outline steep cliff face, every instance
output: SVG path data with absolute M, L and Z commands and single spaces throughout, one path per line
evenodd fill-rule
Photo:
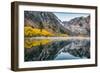
M 33 11 L 35 12 L 31 11 L 26 11 L 24 12 L 24 16 L 25 20 L 24 18 L 25 22 L 25 26 L 30 26 L 34 28 L 40 28 L 45 29 L 51 32 L 56 33 L 64 33 L 64 34 L 68 33 L 68 31 L 64 26 L 63 28 L 62 23 L 60 19 L 58 19 L 58 17 L 51 12 L 41 12 Z
M 66 27 L 66 30 L 67 28 L 70 32 L 70 35 L 82 35 L 89 36 L 90 34 L 90 16 L 86 17 L 78 17 L 71 20 L 67 22 L 68 21 L 65 21 L 63 22 L 65 27 Z

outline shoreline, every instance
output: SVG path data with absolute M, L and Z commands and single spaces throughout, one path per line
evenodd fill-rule
M 63 39 L 61 40 L 66 39 L 81 39 L 79 40 L 84 39 L 90 39 L 90 37 L 24 37 L 24 39 L 60 39 L 58 40 Z

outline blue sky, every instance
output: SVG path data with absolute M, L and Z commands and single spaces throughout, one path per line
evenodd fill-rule
M 89 15 L 90 14 L 82 13 L 69 13 L 65 12 L 67 13 L 59 12 L 52 12 L 62 21 L 68 21 L 76 17 L 81 17 L 81 16 L 85 17 Z

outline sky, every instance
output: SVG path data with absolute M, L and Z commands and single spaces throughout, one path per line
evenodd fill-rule
M 69 13 L 65 12 L 67 13 L 61 12 L 54 12 L 55 15 L 62 21 L 68 21 L 76 17 L 81 17 L 81 16 L 85 17 L 89 15 L 90 14 L 82 13 Z

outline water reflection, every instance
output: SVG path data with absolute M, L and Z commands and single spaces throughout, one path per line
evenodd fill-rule
M 79 59 L 83 59 L 87 58 L 86 59 L 90 58 L 90 40 L 88 39 L 81 39 L 83 40 L 78 39 L 60 40 L 55 39 L 57 40 L 52 39 L 54 40 L 50 39 L 37 39 L 39 40 L 35 39 L 31 40 L 33 39 L 25 39 L 24 42 L 24 47 L 25 45 L 24 49 L 25 48 L 24 52 L 25 56 L 24 54 L 24 60 L 27 61 L 36 61 L 51 60 L 64 60 Z

